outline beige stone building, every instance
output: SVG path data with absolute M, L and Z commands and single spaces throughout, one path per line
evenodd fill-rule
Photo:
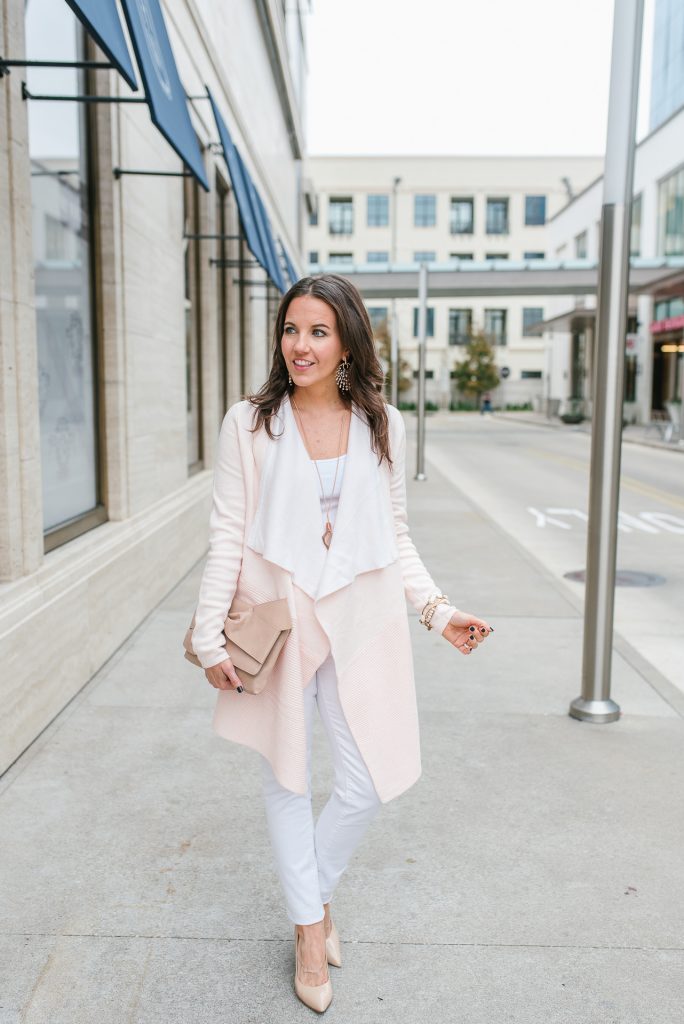
M 550 259 L 546 222 L 603 171 L 603 157 L 581 156 L 554 157 L 400 156 L 307 156 L 305 166 L 310 213 L 305 230 L 305 251 L 310 270 L 330 270 L 391 263 L 400 267 L 427 260 L 428 268 L 453 266 L 456 261 L 516 261 Z M 542 398 L 545 348 L 540 338 L 529 333 L 532 324 L 546 317 L 548 297 L 495 295 L 474 297 L 428 298 L 426 397 L 444 407 L 454 395 L 450 377 L 455 360 L 461 359 L 469 328 L 484 330 L 495 344 L 498 366 L 508 368 L 509 376 L 492 399 L 513 403 Z M 391 319 L 396 308 L 399 351 L 417 372 L 417 300 L 374 299 L 367 304 L 374 324 Z M 403 399 L 415 400 L 416 387 L 401 394 Z
M 268 0 L 222 3 L 196 0 L 146 0 L 142 31 L 158 89 L 177 103 L 176 73 L 185 93 L 185 145 L 194 149 L 208 192 L 176 152 L 182 117 L 163 135 L 150 117 L 150 99 L 130 25 L 122 29 L 141 89 L 134 93 L 118 69 L 72 65 L 109 60 L 64 0 L 0 0 L 0 35 L 3 59 L 62 62 L 62 67 L 0 67 L 0 626 L 0 771 L 12 762 L 206 551 L 213 455 L 224 410 L 246 391 L 260 386 L 270 362 L 269 328 L 280 293 L 276 279 L 301 270 L 301 173 L 306 4 Z M 267 270 L 251 254 L 206 88 L 211 94 L 259 196 L 272 242 Z M 105 102 L 27 98 L 31 96 L 100 96 Z M 119 9 L 101 0 L 98 17 Z M 172 52 L 165 48 L 161 16 Z

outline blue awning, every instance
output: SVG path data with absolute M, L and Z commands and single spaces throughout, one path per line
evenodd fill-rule
M 279 242 L 282 254 L 290 281 L 291 286 L 294 284 L 300 279 L 293 265 L 286 248 L 279 237 Z
M 268 265 L 268 271 L 272 281 L 282 294 L 286 289 L 279 263 L 271 226 L 262 198 L 247 169 L 243 163 L 243 168 L 252 199 L 252 205 L 261 234 L 262 246 Z
M 256 191 L 253 181 L 240 152 L 236 146 L 236 156 L 238 164 L 254 226 L 258 239 L 259 261 L 271 279 L 273 278 L 272 265 L 266 232 L 257 201 L 255 195 Z
M 138 90 L 138 85 L 132 61 L 125 38 L 116 5 L 116 0 L 66 0 L 71 9 L 85 26 L 88 32 L 133 90 Z
M 248 247 L 261 266 L 282 292 L 282 278 L 277 279 L 277 267 L 274 268 L 268 237 L 269 229 L 261 214 L 261 205 L 253 182 L 209 88 L 205 87 L 211 104 L 222 148 L 235 194 L 240 217 Z
M 189 114 L 185 92 L 179 76 L 159 2 L 159 0 L 121 0 L 122 5 L 144 86 L 153 122 L 206 191 L 210 190 L 198 141 Z

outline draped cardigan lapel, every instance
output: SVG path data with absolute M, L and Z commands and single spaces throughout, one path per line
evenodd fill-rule
M 387 404 L 393 470 L 372 451 L 370 429 L 361 411 L 353 404 L 344 474 L 331 544 L 327 552 L 321 538 L 324 526 L 317 475 L 299 431 L 287 396 L 272 421 L 275 440 L 262 428 L 252 433 L 254 406 L 246 399 L 232 405 L 223 419 L 215 468 L 209 550 L 200 585 L 194 636 L 195 649 L 205 669 L 226 657 L 220 643 L 222 625 L 234 595 L 256 602 L 286 597 L 294 624 L 267 686 L 259 695 L 218 690 L 212 726 L 220 736 L 258 751 L 269 760 L 281 785 L 299 794 L 307 793 L 307 760 L 303 689 L 329 653 L 333 655 L 342 710 L 383 803 L 409 788 L 421 774 L 419 728 L 406 596 L 417 610 L 437 588 L 418 556 L 408 534 L 405 510 L 405 426 L 400 411 Z
M 353 582 L 359 574 L 386 567 L 398 558 L 391 507 L 378 465 L 378 456 L 371 450 L 368 424 L 361 410 L 353 402 L 344 470 L 330 548 L 326 549 L 322 539 L 324 528 L 320 498 L 320 485 L 315 466 L 306 449 L 295 420 L 288 394 L 274 418 L 274 432 L 280 436 L 268 445 L 256 514 L 246 544 L 272 563 L 292 574 L 292 582 L 314 600 L 320 599 Z

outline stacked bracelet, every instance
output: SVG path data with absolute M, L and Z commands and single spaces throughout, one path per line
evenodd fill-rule
M 438 604 L 443 603 L 449 603 L 449 599 L 446 595 L 440 594 L 435 594 L 430 597 L 423 608 L 420 618 L 420 622 L 429 630 L 433 628 L 430 623 Z

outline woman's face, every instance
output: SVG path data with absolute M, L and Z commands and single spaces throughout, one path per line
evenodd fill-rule
M 336 315 L 333 309 L 324 301 L 311 295 L 302 295 L 292 300 L 287 309 L 281 343 L 283 356 L 295 385 L 305 387 L 318 382 L 335 373 L 340 362 L 350 352 L 343 348 L 338 332 Z M 300 359 L 311 365 L 298 366 L 296 361 Z

